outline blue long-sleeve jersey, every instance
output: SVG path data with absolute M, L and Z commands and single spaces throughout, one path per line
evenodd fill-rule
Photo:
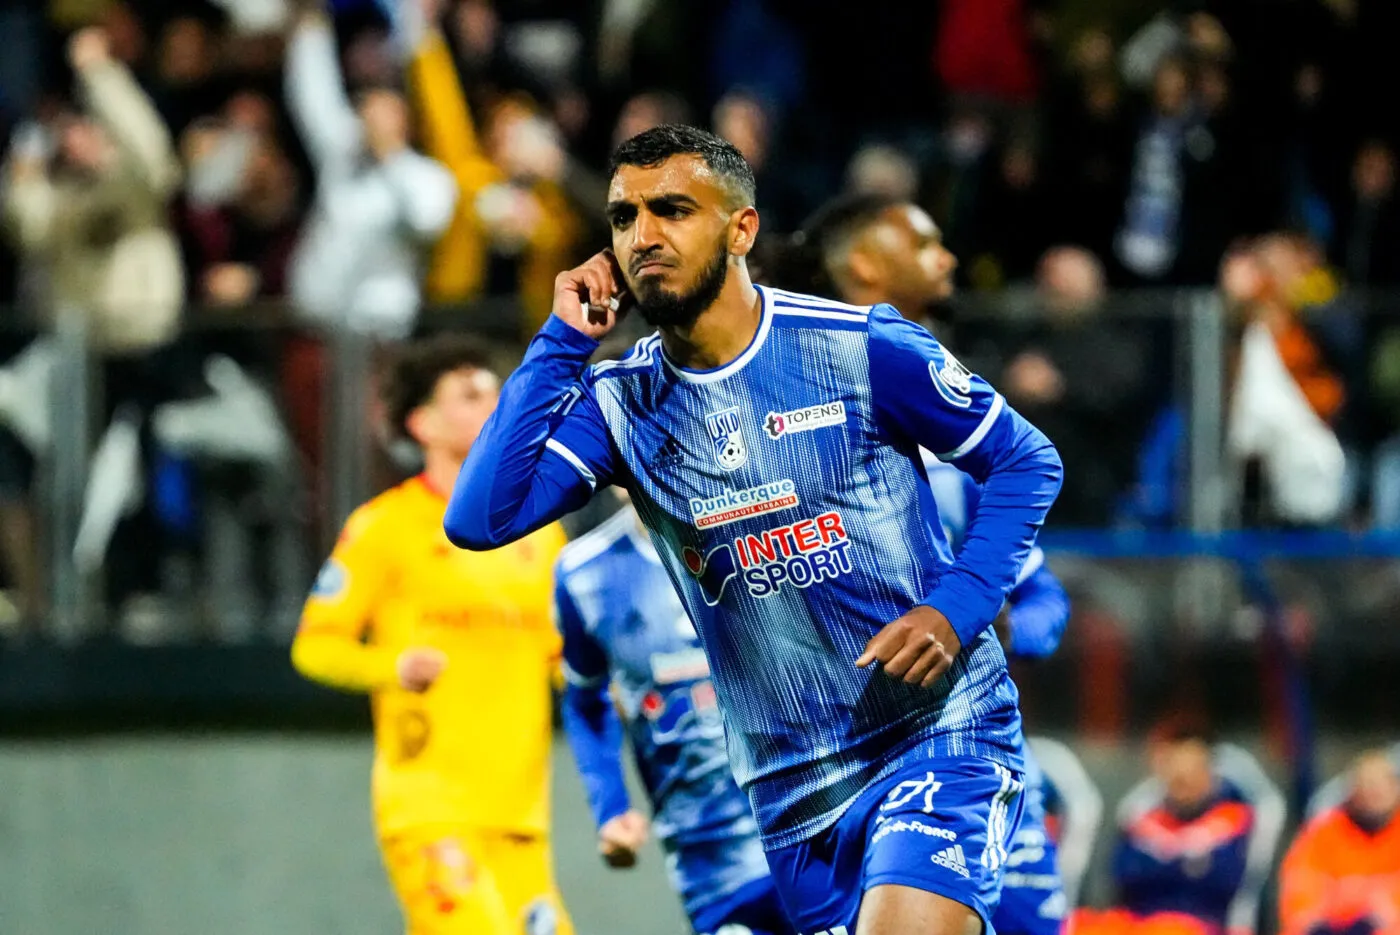
M 652 806 L 654 832 L 667 853 L 672 880 L 691 913 L 769 874 L 748 802 L 732 777 L 709 667 L 697 635 L 650 541 L 639 531 L 635 514 L 628 508 L 565 548 L 556 570 L 556 603 L 567 682 L 563 707 L 563 724 L 599 827 L 630 807 L 621 762 L 621 740 L 625 733 Z
M 1021 658 L 1046 658 L 1057 650 L 1068 622 L 1070 613 L 1069 599 L 1061 583 L 1045 564 L 1045 555 L 1038 545 L 1031 549 L 1008 597 L 1011 631 L 1009 655 Z M 939 460 L 931 452 L 923 451 L 924 465 L 943 527 L 955 554 L 959 551 L 971 516 L 975 514 L 980 500 L 981 489 L 970 476 Z
M 625 485 L 701 638 L 723 715 L 731 764 L 770 849 L 803 840 L 829 826 L 868 785 L 916 760 L 940 756 L 981 756 L 1018 770 L 1022 766 L 1017 696 L 990 625 L 1015 581 L 1060 485 L 1062 467 L 1052 445 L 983 381 L 966 370 L 926 331 L 887 306 L 857 307 L 760 287 L 759 327 L 746 350 L 723 367 L 701 371 L 681 367 L 666 357 L 659 334 L 640 341 L 625 358 L 586 367 L 597 342 L 553 318 L 532 343 L 465 464 L 444 523 L 452 541 L 469 548 L 495 548 L 581 505 L 604 483 Z M 963 646 L 948 675 L 928 690 L 853 665 L 871 636 L 922 602 L 949 619 Z M 920 465 L 920 445 L 966 471 L 981 484 L 981 501 L 954 562 Z

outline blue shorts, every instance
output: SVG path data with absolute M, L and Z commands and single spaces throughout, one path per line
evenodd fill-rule
M 767 855 L 777 887 L 792 919 L 802 933 L 854 932 L 862 898 L 866 890 L 883 884 L 898 884 L 936 893 L 968 906 L 982 918 L 987 935 L 992 935 L 992 915 L 997 909 L 1008 845 L 1020 821 L 1024 800 L 1022 775 L 990 761 L 971 757 L 929 759 L 912 765 L 871 786 L 857 798 L 835 825 L 800 843 L 772 851 Z
M 998 935 L 1059 935 L 1068 909 L 1067 901 L 1056 863 L 1057 849 L 1045 829 L 1043 814 L 1034 814 L 1028 808 L 1021 825 L 1013 839 L 1004 872 L 1000 904 L 992 917 Z
M 1028 748 L 1022 747 L 1026 766 L 1024 815 L 1012 842 L 1005 869 L 1000 905 L 994 915 L 994 924 L 999 935 L 1058 935 L 1068 912 L 1068 906 L 1057 864 L 1057 848 L 1046 827 L 1045 812 L 1046 778 Z
M 699 935 L 797 935 L 788 919 L 771 877 L 766 876 L 749 883 L 722 899 L 706 906 L 691 915 L 692 926 Z
M 776 893 L 762 846 L 751 817 L 737 824 L 744 825 L 745 833 L 694 843 L 682 844 L 667 848 L 666 865 L 672 886 L 680 897 L 694 930 L 702 935 L 721 932 L 730 935 L 795 935 Z M 726 931 L 725 926 L 737 927 Z

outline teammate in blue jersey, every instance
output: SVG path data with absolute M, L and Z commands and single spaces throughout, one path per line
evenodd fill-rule
M 613 248 L 557 278 L 553 314 L 532 343 L 460 474 L 444 525 L 453 542 L 470 549 L 492 549 L 583 505 L 602 484 L 625 486 L 699 634 L 723 716 L 731 768 L 755 815 L 776 886 L 792 921 L 802 933 L 972 935 L 991 928 L 1008 844 L 1023 810 L 1020 720 L 1004 654 L 991 628 L 1059 489 L 1062 467 L 1051 443 L 922 329 L 888 306 L 862 307 L 754 286 L 745 263 L 759 229 L 752 171 L 731 145 L 699 129 L 663 125 L 624 142 L 613 154 L 607 210 Z M 955 562 L 944 536 L 919 459 L 922 445 L 981 483 L 981 502 Z M 631 305 L 658 331 L 619 360 L 587 365 L 601 340 Z
M 859 305 L 890 303 L 918 321 L 951 297 L 956 258 L 948 251 L 932 218 L 919 206 L 880 195 L 849 195 L 835 199 L 816 212 L 783 250 L 774 273 L 782 285 L 836 296 Z M 1068 907 L 1057 865 L 1055 843 L 1046 829 L 1043 776 L 1026 749 L 1026 808 L 1010 849 L 1000 902 L 993 919 L 999 935 L 1054 935 L 1060 930 Z M 1033 548 L 994 626 L 1009 657 L 1042 658 L 1056 651 L 1069 617 L 1069 600 L 1038 547 Z M 955 555 L 959 551 L 982 492 L 974 480 L 925 449 L 921 453 L 941 522 Z
M 599 829 L 601 853 L 613 866 L 630 866 L 647 835 L 647 818 L 631 807 L 623 778 L 621 740 L 625 730 L 653 808 L 652 825 L 666 854 L 667 871 L 697 934 L 793 935 L 777 895 L 748 802 L 732 778 L 709 667 L 696 632 L 634 510 L 630 506 L 564 549 L 556 570 L 556 602 L 568 685 L 563 699 L 563 722 Z M 617 706 L 609 696 L 609 685 L 616 693 Z

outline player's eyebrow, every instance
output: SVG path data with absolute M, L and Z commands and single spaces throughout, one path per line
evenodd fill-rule
M 691 196 L 681 193 L 668 193 L 647 199 L 645 203 L 652 210 L 663 207 L 682 207 L 699 208 L 699 202 Z
M 654 212 L 659 208 L 678 207 L 699 208 L 699 202 L 691 196 L 683 193 L 666 193 L 643 199 L 643 203 Z M 633 201 L 620 199 L 608 202 L 605 209 L 606 216 L 611 217 L 625 210 L 636 210 L 636 205 Z

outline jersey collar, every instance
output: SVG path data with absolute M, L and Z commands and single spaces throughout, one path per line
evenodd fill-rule
M 663 344 L 661 348 L 661 355 L 666 366 L 673 375 L 684 382 L 705 384 L 720 381 L 740 371 L 758 352 L 765 342 L 772 325 L 771 298 L 765 286 L 754 284 L 761 298 L 760 322 L 755 334 L 747 348 L 732 361 L 722 366 L 705 370 L 699 370 L 682 367 L 672 361 L 666 353 Z
M 425 472 L 421 472 L 414 478 L 418 482 L 423 490 L 432 498 L 438 500 L 446 501 L 450 499 L 449 494 L 438 490 L 432 483 Z

